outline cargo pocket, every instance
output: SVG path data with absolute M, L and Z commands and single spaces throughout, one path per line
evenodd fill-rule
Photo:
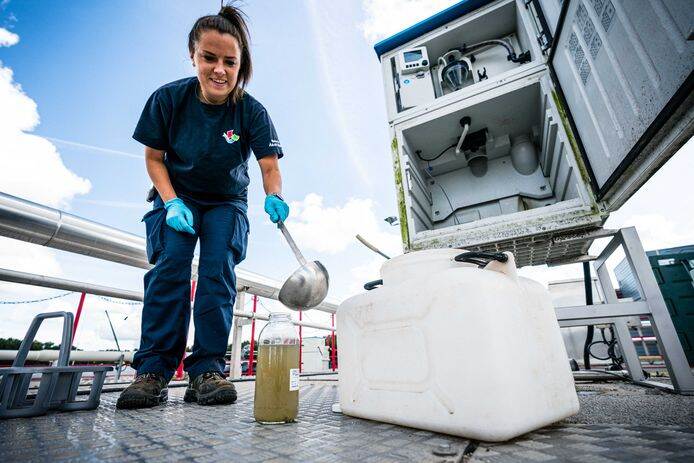
M 166 208 L 160 207 L 152 210 L 143 216 L 142 220 L 145 224 L 146 230 L 146 250 L 148 262 L 151 264 L 155 264 L 164 246 L 164 229 L 166 217 Z
M 249 222 L 245 213 L 239 211 L 234 216 L 233 232 L 232 233 L 228 244 L 233 256 L 235 265 L 237 265 L 245 259 L 248 241 L 249 227 Z

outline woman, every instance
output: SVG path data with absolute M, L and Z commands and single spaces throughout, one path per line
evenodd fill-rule
M 155 91 L 146 104 L 132 137 L 145 145 L 146 168 L 156 190 L 153 209 L 142 218 L 146 225 L 148 260 L 155 266 L 145 275 L 141 343 L 132 363 L 137 372 L 136 380 L 118 397 L 117 408 L 151 407 L 167 400 L 167 385 L 184 354 L 190 317 L 190 290 L 191 264 L 196 243 L 200 239 L 200 255 L 194 309 L 195 336 L 192 353 L 183 362 L 191 380 L 184 400 L 201 404 L 227 404 L 236 401 L 236 392 L 232 383 L 224 378 L 223 371 L 236 291 L 235 268 L 245 257 L 249 227 L 247 216 L 248 159 L 252 150 L 260 165 L 266 197 L 265 209 L 274 223 L 286 219 L 289 209 L 281 196 L 281 176 L 277 161 L 283 154 L 274 126 L 265 108 L 244 90 L 252 71 L 247 26 L 239 9 L 225 5 L 218 14 L 198 18 L 189 34 L 188 47 L 197 76 L 168 83 Z

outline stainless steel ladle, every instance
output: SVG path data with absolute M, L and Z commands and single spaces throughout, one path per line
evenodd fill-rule
M 293 310 L 306 309 L 312 308 L 320 304 L 324 300 L 327 295 L 329 287 L 329 276 L 325 267 L 319 261 L 307 262 L 295 243 L 282 221 L 278 221 L 278 226 L 296 257 L 301 266 L 284 283 L 281 288 L 278 297 L 281 303 Z

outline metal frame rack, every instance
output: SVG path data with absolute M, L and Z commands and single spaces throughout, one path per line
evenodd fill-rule
M 603 304 L 555 308 L 560 327 L 583 326 L 599 324 L 610 324 L 614 326 L 616 338 L 624 359 L 629 376 L 636 384 L 668 390 L 685 395 L 694 395 L 694 379 L 667 308 L 665 301 L 661 293 L 635 228 L 631 227 L 613 231 L 610 241 L 600 255 L 594 258 L 592 263 L 607 303 Z M 635 316 L 645 316 L 649 318 L 661 353 L 673 385 L 649 380 L 644 375 L 638 355 L 625 320 Z M 630 268 L 636 281 L 643 300 L 637 301 L 619 302 L 605 263 L 620 246 L 623 250 Z

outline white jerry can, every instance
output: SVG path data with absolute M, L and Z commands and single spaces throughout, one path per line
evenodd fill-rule
M 477 263 L 457 262 L 454 257 L 465 251 L 453 249 L 436 249 L 409 253 L 389 260 L 381 267 L 383 286 L 345 300 L 338 308 L 340 405 L 343 414 L 445 433 L 483 441 L 504 441 L 576 414 L 579 404 L 566 352 L 548 291 L 535 281 L 517 276 L 513 255 L 509 252 L 505 263 L 492 260 L 482 269 Z

